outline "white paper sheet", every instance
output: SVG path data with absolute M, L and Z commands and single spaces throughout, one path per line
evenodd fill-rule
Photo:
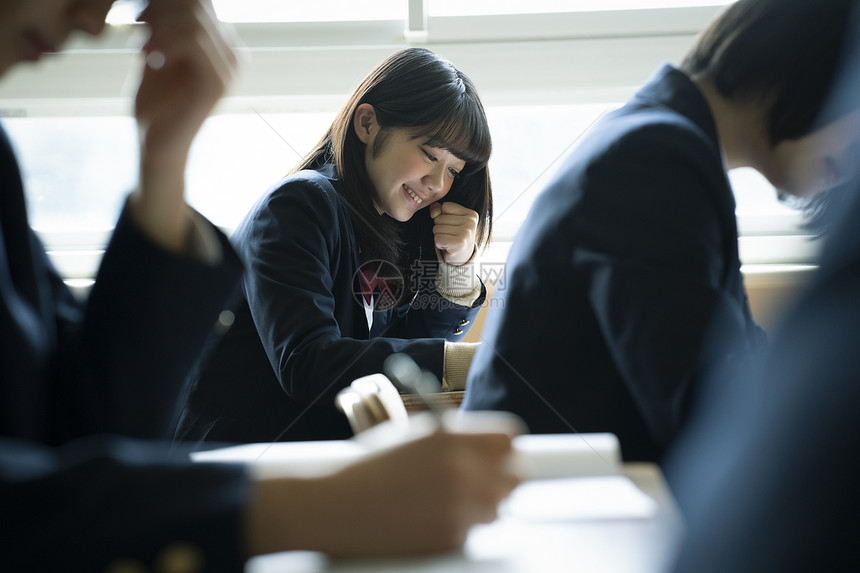
M 500 515 L 526 521 L 565 521 L 611 519 L 632 519 L 652 517 L 659 510 L 656 501 L 644 493 L 630 480 L 622 476 L 615 475 L 611 476 L 560 479 L 536 480 L 525 482 L 517 487 L 511 495 L 500 507 Z

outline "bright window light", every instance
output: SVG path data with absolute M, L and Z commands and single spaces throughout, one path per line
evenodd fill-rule
M 65 233 L 86 233 L 111 229 L 125 196 L 137 183 L 138 161 L 137 132 L 133 117 L 79 117 L 4 118 L 3 124 L 17 149 L 24 177 L 31 225 L 38 230 L 46 230 Z
M 142 11 L 145 2 L 136 0 L 118 0 L 112 6 L 106 18 L 106 22 L 111 25 L 121 25 L 134 23 L 137 15 Z
M 471 0 L 467 2 L 460 0 L 429 0 L 429 15 L 434 16 L 455 16 L 532 13 L 547 13 L 591 11 L 621 10 L 707 6 L 724 6 L 732 3 L 736 0 L 533 0 L 527 3 L 520 0 Z
M 352 21 L 406 19 L 407 3 L 403 0 L 317 0 L 313 2 L 302 2 L 278 0 L 213 0 L 218 17 L 227 22 L 268 22 Z
M 301 22 L 326 21 L 405 20 L 407 12 L 407 0 L 318 0 L 311 2 L 276 0 L 212 0 L 216 12 L 222 21 L 237 23 L 242 22 Z M 133 23 L 137 14 L 141 11 L 145 3 L 141 0 L 119 0 L 113 6 L 107 19 L 108 23 L 117 25 Z
M 313 2 L 299 2 L 279 0 L 214 0 L 215 10 L 222 20 L 232 22 L 289 21 L 291 22 L 330 21 L 402 20 L 406 18 L 408 4 L 403 0 L 317 0 Z
M 214 0 L 215 9 L 221 19 L 230 22 L 294 22 L 329 21 L 404 20 L 407 16 L 408 0 L 317 0 L 313 2 L 274 0 Z M 736 0 L 534 0 L 527 2 L 515 0 L 426 0 L 430 16 L 454 16 L 591 11 L 622 10 L 708 6 L 722 6 L 730 4 Z M 114 5 L 107 20 L 114 25 L 132 23 L 145 4 L 142 0 L 118 0 Z
M 3 122 L 19 152 L 24 173 L 32 225 L 40 231 L 87 236 L 110 229 L 126 195 L 135 186 L 137 175 L 136 127 L 131 117 L 84 117 L 5 118 Z M 263 192 L 276 183 L 312 148 L 334 117 L 335 111 L 323 112 L 242 113 L 215 115 L 207 120 L 192 148 L 187 177 L 189 202 L 218 225 L 232 230 Z M 495 238 L 502 241 L 511 239 L 535 198 L 551 178 L 566 155 L 600 116 L 619 103 L 486 107 L 494 144 L 490 167 L 494 186 Z M 776 201 L 774 189 L 759 175 L 748 168 L 731 172 L 740 219 L 768 219 L 783 221 L 797 215 Z

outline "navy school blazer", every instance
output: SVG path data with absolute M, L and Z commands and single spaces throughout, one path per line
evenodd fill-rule
M 143 438 L 165 438 L 172 424 L 181 387 L 240 277 L 241 265 L 225 236 L 219 234 L 225 259 L 217 266 L 163 251 L 141 234 L 125 212 L 120 217 L 87 303 L 78 301 L 64 284 L 28 224 L 21 174 L 5 132 L 0 128 L 0 508 L 0 558 L 6 571 L 101 571 L 116 560 L 133 560 L 151 569 L 161 553 L 182 547 L 207 563 L 207 571 L 238 571 L 243 561 L 239 531 L 242 508 L 248 495 L 248 481 L 242 468 L 193 465 L 186 459 L 169 459 L 166 443 L 103 437 L 106 433 Z
M 664 464 L 667 480 L 685 518 L 685 534 L 675 565 L 669 569 L 675 573 L 849 571 L 860 571 L 860 555 L 855 542 L 860 534 L 860 498 L 857 494 L 860 468 L 852 459 L 860 444 L 860 352 L 860 229 L 860 180 L 856 176 L 850 186 L 852 199 L 841 206 L 838 223 L 826 239 L 818 270 L 793 307 L 787 311 L 772 337 L 772 345 L 756 368 L 722 384 L 709 386 L 697 402 L 690 424 L 668 453 Z M 858 84 L 845 82 L 854 98 Z
M 324 165 L 319 171 L 307 170 L 288 177 L 262 198 L 236 230 L 232 241 L 249 267 L 232 329 L 207 352 L 190 385 L 190 392 L 177 428 L 176 439 L 221 442 L 260 442 L 347 438 L 352 434 L 345 415 L 336 408 L 334 399 L 337 392 L 361 376 L 381 372 L 384 359 L 394 352 L 406 352 L 422 367 L 442 378 L 444 342 L 461 340 L 485 299 L 485 288 L 471 307 L 454 304 L 437 293 L 433 285 L 436 270 L 431 266 L 423 271 L 416 297 L 409 303 L 374 313 L 373 328 L 369 332 L 357 277 L 360 245 L 333 165 Z
M 519 414 L 534 433 L 577 432 L 612 432 L 618 435 L 625 460 L 657 460 L 683 425 L 698 381 L 708 372 L 727 363 L 739 364 L 764 343 L 764 336 L 751 317 L 740 271 L 734 198 L 726 175 L 713 119 L 703 95 L 684 73 L 666 65 L 624 106 L 601 119 L 568 157 L 534 204 L 513 245 L 507 264 L 505 288 L 497 291 L 483 333 L 484 341 L 471 366 L 463 408 L 470 410 L 499 409 Z

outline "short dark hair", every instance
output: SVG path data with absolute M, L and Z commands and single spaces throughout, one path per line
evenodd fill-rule
M 855 0 L 739 0 L 724 11 L 703 33 L 681 64 L 681 69 L 691 76 L 704 76 L 712 80 L 719 93 L 727 98 L 755 98 L 770 105 L 767 127 L 771 145 L 802 137 L 827 123 L 820 114 L 840 67 L 840 60 Z
M 447 60 L 425 48 L 407 48 L 392 54 L 367 75 L 353 92 L 317 145 L 292 171 L 315 168 L 326 162 L 333 162 L 344 185 L 344 194 L 353 214 L 353 222 L 362 245 L 362 260 L 382 258 L 394 262 L 414 255 L 403 252 L 415 247 L 405 243 L 432 237 L 432 221 L 426 213 L 419 212 L 403 225 L 387 217 L 380 218 L 373 205 L 373 187 L 366 170 L 364 145 L 355 133 L 353 118 L 356 108 L 365 102 L 374 107 L 380 129 L 372 153 L 379 153 L 391 129 L 402 128 L 428 145 L 445 149 L 467 163 L 445 198 L 474 210 L 480 216 L 477 238 L 479 246 L 486 244 L 491 234 L 493 207 L 488 165 L 492 147 L 487 118 L 475 87 L 468 77 Z M 435 262 L 436 257 L 430 241 L 422 256 Z

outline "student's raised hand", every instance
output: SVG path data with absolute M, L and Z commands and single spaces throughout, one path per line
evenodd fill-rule
M 452 266 L 460 266 L 469 261 L 474 253 L 476 244 L 476 236 L 479 219 L 478 213 L 468 208 L 452 202 L 430 204 L 430 215 L 434 222 L 433 230 L 435 245 L 440 252 L 444 261 Z
M 184 202 L 184 172 L 191 143 L 201 126 L 231 82 L 237 70 L 237 59 L 231 48 L 227 31 L 217 19 L 210 0 L 152 0 L 137 19 L 148 24 L 151 34 L 143 49 L 146 59 L 135 107 L 141 146 L 141 178 L 139 192 L 133 196 L 134 215 L 139 225 L 155 240 L 170 248 L 181 249 L 186 241 L 189 224 L 188 209 Z

